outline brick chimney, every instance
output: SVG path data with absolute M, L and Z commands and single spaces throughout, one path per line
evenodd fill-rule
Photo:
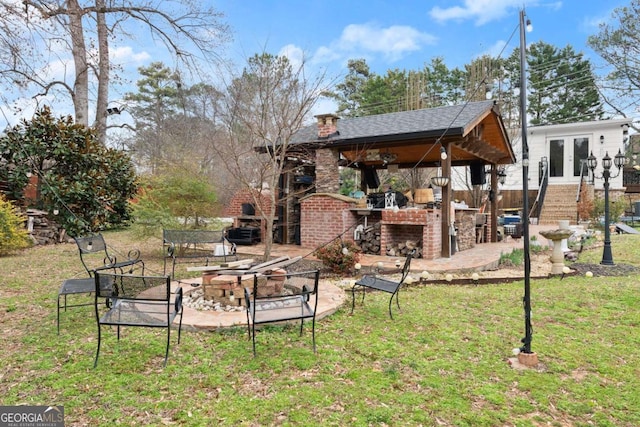
M 333 134 L 337 133 L 337 124 L 339 117 L 334 114 L 322 114 L 314 116 L 317 119 L 318 135 L 319 138 L 326 138 Z

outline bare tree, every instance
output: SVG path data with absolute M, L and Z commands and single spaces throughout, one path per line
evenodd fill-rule
M 17 85 L 26 89 L 37 88 L 34 98 L 39 99 L 48 96 L 62 96 L 70 98 L 73 104 L 76 122 L 87 126 L 91 125 L 97 127 L 99 140 L 105 142 L 111 63 L 109 57 L 109 42 L 118 38 L 135 37 L 128 33 L 126 24 L 132 21 L 148 30 L 154 39 L 163 43 L 176 60 L 187 66 L 196 66 L 200 58 L 207 60 L 217 60 L 216 48 L 227 39 L 229 31 L 220 21 L 222 15 L 212 8 L 204 8 L 200 2 L 191 0 L 146 1 L 120 0 L 87 0 L 84 4 L 78 0 L 24 0 L 19 2 L 12 0 L 0 0 L 0 58 L 2 65 L 0 75 L 6 84 L 13 88 Z M 52 76 L 48 69 L 52 63 L 58 62 L 65 65 L 69 59 L 73 60 L 72 78 Z M 90 105 L 94 102 L 95 117 L 92 124 L 89 118 Z M 96 99 L 90 99 L 93 92 Z
M 599 33 L 588 38 L 588 45 L 605 61 L 608 74 L 600 81 L 600 95 L 615 114 L 619 114 L 625 117 L 640 110 L 639 94 L 640 90 L 640 24 L 637 19 L 640 12 L 640 0 L 631 0 L 628 5 L 615 8 L 610 19 L 599 24 Z M 637 125 L 632 124 L 636 130 L 640 130 Z
M 309 78 L 305 73 L 305 60 L 295 65 L 285 57 L 263 53 L 250 58 L 241 75 L 234 78 L 228 87 L 223 102 L 222 120 L 225 124 L 228 137 L 227 144 L 218 144 L 217 149 L 229 171 L 241 184 L 243 188 L 250 190 L 257 211 L 265 223 L 265 259 L 269 258 L 273 242 L 273 225 L 276 214 L 276 205 L 284 202 L 279 196 L 277 190 L 280 177 L 287 166 L 287 156 L 293 148 L 289 143 L 292 135 L 304 125 L 324 88 L 325 79 L 323 74 Z

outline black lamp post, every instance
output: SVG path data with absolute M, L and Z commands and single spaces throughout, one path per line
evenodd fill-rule
M 531 299 L 530 276 L 531 267 L 529 233 L 529 204 L 528 189 L 529 149 L 527 140 L 526 75 L 526 40 L 525 31 L 531 31 L 531 21 L 527 19 L 525 24 L 525 12 L 523 8 L 519 15 L 520 20 L 519 24 L 520 34 L 520 113 L 522 152 L 523 194 L 523 203 L 522 216 L 524 249 L 524 294 L 523 299 L 525 331 L 525 336 L 522 340 L 521 352 L 527 355 L 534 355 L 531 348 L 532 336 L 531 313 Z
M 604 207 L 605 211 L 604 228 L 605 236 L 603 254 L 601 264 L 606 265 L 614 265 L 612 254 L 610 236 L 610 222 L 609 199 L 609 179 L 617 177 L 619 174 L 621 169 L 625 162 L 625 156 L 620 151 L 616 154 L 613 163 L 617 168 L 617 172 L 615 175 L 611 175 L 612 158 L 606 153 L 602 160 L 603 171 L 601 175 L 596 178 L 595 169 L 597 166 L 597 160 L 592 151 L 586 160 L 589 168 L 592 172 L 593 178 L 604 179 L 604 192 L 605 196 Z

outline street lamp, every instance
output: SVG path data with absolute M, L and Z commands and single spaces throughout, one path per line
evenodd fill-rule
M 603 253 L 601 264 L 606 265 L 614 265 L 612 254 L 610 236 L 610 221 L 609 198 L 609 179 L 617 177 L 619 174 L 621 169 L 625 162 L 625 156 L 620 151 L 614 156 L 613 163 L 617 167 L 617 172 L 615 175 L 611 175 L 612 158 L 606 153 L 602 160 L 603 173 L 599 176 L 595 176 L 595 169 L 597 166 L 597 160 L 592 151 L 587 159 L 587 164 L 593 175 L 593 178 L 604 179 L 604 192 L 605 196 L 604 207 L 605 211 L 604 226 L 605 237 Z

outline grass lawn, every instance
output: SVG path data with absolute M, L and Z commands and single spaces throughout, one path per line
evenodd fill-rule
M 532 281 L 533 349 L 541 362 L 536 369 L 516 370 L 507 363 L 524 334 L 522 301 L 523 282 L 476 286 L 426 285 L 403 290 L 402 310 L 390 320 L 387 311 L 388 294 L 367 296 L 367 303 L 350 316 L 348 306 L 316 324 L 318 352 L 313 354 L 309 328 L 300 338 L 295 327 L 270 327 L 258 332 L 258 356 L 254 359 L 245 328 L 211 332 L 183 331 L 181 344 L 176 346 L 175 333 L 167 367 L 162 369 L 165 339 L 162 332 L 138 328 L 125 329 L 118 344 L 114 334 L 105 334 L 98 367 L 92 368 L 97 341 L 97 329 L 92 307 L 75 308 L 62 315 L 60 336 L 56 334 L 56 295 L 62 280 L 81 275 L 82 269 L 74 243 L 30 249 L 14 256 L 0 258 L 0 362 L 0 405 L 64 405 L 66 426 L 157 425 L 336 425 L 372 426 L 391 425 L 464 426 L 640 426 L 640 277 L 572 277 Z M 131 247 L 139 247 L 150 271 L 162 272 L 161 244 L 159 239 L 137 242 L 130 231 L 104 233 L 109 245 L 124 252 Z M 613 235 L 613 260 L 640 266 L 640 236 Z M 602 250 L 583 252 L 579 262 L 599 262 Z

